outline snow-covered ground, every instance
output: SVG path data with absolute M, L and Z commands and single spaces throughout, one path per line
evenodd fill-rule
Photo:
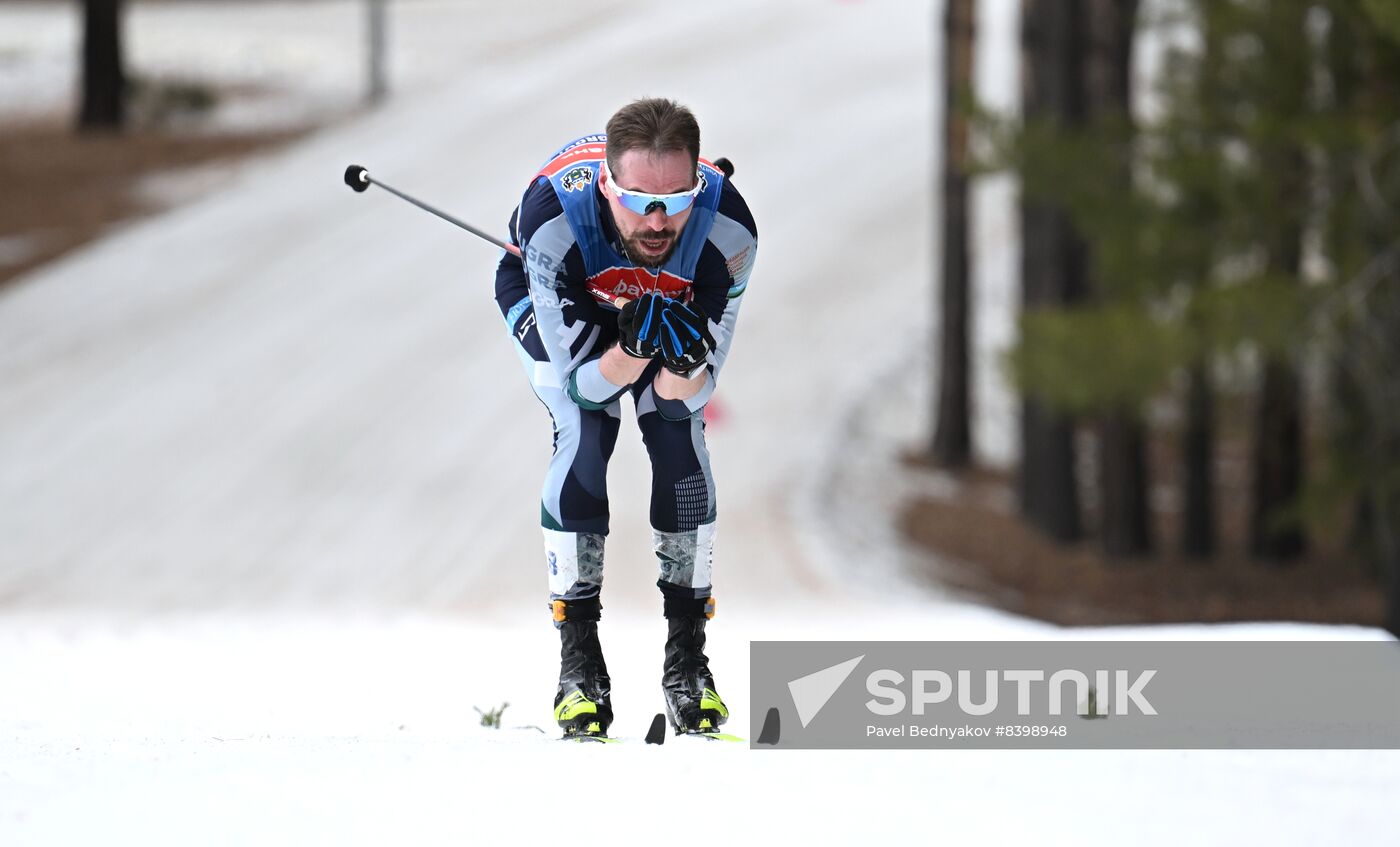
M 853 844 L 890 836 L 904 843 L 1075 844 L 1095 835 L 1135 844 L 1260 844 L 1387 843 L 1399 762 L 1391 752 L 1189 751 L 752 751 L 743 746 L 673 740 L 658 748 L 637 742 L 655 708 L 661 621 L 645 616 L 609 616 L 602 631 L 617 689 L 618 733 L 637 743 L 600 747 L 562 744 L 528 726 L 548 727 L 553 633 L 520 613 L 517 620 L 209 617 L 97 623 L 21 617 L 0 624 L 0 666 L 6 670 L 0 724 L 0 839 L 7 844 L 85 844 L 99 837 L 120 844 L 387 843 L 552 844 L 563 838 L 636 845 L 684 840 L 718 843 Z M 970 608 L 869 607 L 858 605 L 717 618 L 714 663 L 742 733 L 748 733 L 746 638 L 1037 638 L 1053 631 Z M 1365 634 L 1259 626 L 1097 633 L 1108 637 L 1300 638 Z M 502 730 L 479 728 L 473 707 L 492 708 L 509 701 Z
M 501 230 L 524 181 L 549 151 L 634 96 L 665 93 L 693 106 L 703 122 L 706 154 L 731 156 L 762 230 L 759 264 L 709 436 L 720 486 L 719 606 L 710 651 L 739 733 L 749 733 L 749 639 L 1378 638 L 1377 631 L 1279 625 L 1066 631 L 931 595 L 903 577 L 887 511 L 901 480 L 893 452 L 926 424 L 936 9 L 906 0 L 714 2 L 703 9 L 662 2 L 394 3 L 399 62 L 420 62 L 391 103 L 245 168 L 224 190 L 99 242 L 0 293 L 0 825 L 0 843 L 508 843 L 704 841 L 844 844 L 889 836 L 920 842 L 1067 843 L 1106 837 L 1139 844 L 1381 842 L 1389 838 L 1400 756 L 1391 752 L 763 752 L 726 744 L 574 746 L 551 741 L 548 722 L 558 641 L 546 618 L 536 503 L 548 451 L 548 420 L 527 387 L 489 295 L 495 251 L 379 191 L 353 196 L 339 178 L 351 161 L 480 225 Z M 135 62 L 170 67 L 207 56 L 221 75 L 240 38 L 306 60 L 304 77 L 350 98 L 358 83 L 352 2 L 292 4 L 136 4 L 131 23 Z M 613 509 L 603 638 L 616 684 L 617 733 L 636 737 L 656 710 L 662 624 L 647 545 L 645 457 L 628 422 L 611 470 Z M 980 304 L 1006 303 L 1015 246 L 1005 185 L 979 197 Z M 1008 91 L 1014 2 L 986 3 L 991 51 L 980 67 L 989 90 Z M 1005 406 L 984 403 L 981 433 L 993 454 L 1007 441 Z M 13 15 L 40 15 L 28 6 L 0 9 L 0 57 L 15 56 Z M 983 350 L 1006 338 L 1004 312 L 981 320 Z M 475 711 L 506 703 L 504 731 L 478 727 Z

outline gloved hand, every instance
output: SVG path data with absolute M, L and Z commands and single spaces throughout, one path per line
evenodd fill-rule
M 661 328 L 661 316 L 667 300 L 657 292 L 648 292 L 624 305 L 618 314 L 619 344 L 626 354 L 635 358 L 646 359 L 654 358 L 658 353 L 657 338 Z
M 659 319 L 660 327 L 656 344 L 659 348 L 666 368 L 676 374 L 687 376 L 705 361 L 715 342 L 704 311 L 698 306 L 685 303 L 679 300 L 666 300 Z

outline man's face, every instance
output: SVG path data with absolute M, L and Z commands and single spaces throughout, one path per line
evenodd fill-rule
M 667 216 L 664 209 L 658 207 L 644 215 L 628 210 L 620 202 L 604 171 L 601 185 L 629 257 L 636 264 L 648 267 L 658 267 L 664 264 L 674 251 L 691 210 L 691 206 L 672 216 Z M 642 150 L 628 150 L 622 154 L 612 175 L 619 188 L 655 195 L 675 194 L 691 190 L 696 184 L 696 171 L 687 152 L 678 150 L 659 153 Z

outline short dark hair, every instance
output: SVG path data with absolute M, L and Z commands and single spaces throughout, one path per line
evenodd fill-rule
M 697 120 L 689 109 L 671 100 L 662 98 L 644 98 L 632 102 L 618 110 L 607 123 L 606 157 L 610 169 L 616 174 L 622 154 L 630 150 L 643 150 L 653 153 L 663 153 L 680 150 L 689 154 L 693 167 L 699 162 L 700 132 Z

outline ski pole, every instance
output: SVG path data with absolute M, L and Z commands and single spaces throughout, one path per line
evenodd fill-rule
M 379 180 L 372 178 L 364 167 L 353 164 L 347 167 L 344 176 L 345 183 L 357 193 L 363 193 L 371 185 L 375 185 L 414 205 L 475 235 L 517 256 L 522 256 L 518 246 L 501 240 Z M 727 158 L 722 157 L 715 160 L 714 165 L 728 177 L 733 177 L 734 167 Z M 614 303 L 627 303 L 627 298 L 614 298 Z
M 382 181 L 372 178 L 366 169 L 358 165 L 351 165 L 345 170 L 344 182 L 357 193 L 362 193 L 371 185 L 377 186 L 412 204 L 477 236 L 519 257 L 523 254 L 518 246 L 501 240 L 461 220 L 388 185 Z M 629 302 L 629 298 L 618 296 L 609 297 L 603 294 L 595 293 L 596 297 L 610 303 L 620 309 Z
M 371 177 L 366 169 L 361 166 L 351 164 L 345 171 L 344 182 L 357 193 L 365 192 L 370 185 L 377 186 L 414 205 L 485 240 L 517 256 L 521 255 L 520 247 L 501 240 L 436 208 L 392 187 L 385 183 Z
M 501 240 L 465 222 L 379 180 L 372 178 L 364 167 L 352 164 L 347 167 L 344 176 L 345 183 L 357 193 L 363 193 L 371 185 L 377 186 L 408 202 L 517 256 L 522 256 L 519 246 Z M 728 178 L 734 174 L 734 167 L 727 158 L 718 158 L 714 163 Z M 619 296 L 608 297 L 595 292 L 596 296 L 609 302 L 620 309 L 629 302 L 630 298 Z

